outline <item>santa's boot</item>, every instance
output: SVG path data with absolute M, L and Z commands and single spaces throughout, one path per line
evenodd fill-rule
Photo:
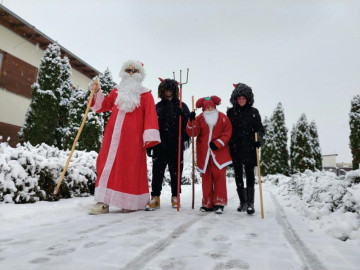
M 153 211 L 159 208 L 160 208 L 160 197 L 158 196 L 152 196 L 152 197 L 149 203 L 146 205 L 145 210 L 146 211 Z
M 253 188 L 247 188 L 247 214 L 249 214 L 250 215 L 255 213 L 254 204 L 254 197 L 255 189 Z
M 247 211 L 247 199 L 246 188 L 239 188 L 238 190 L 237 188 L 237 192 L 239 197 L 240 202 L 240 206 L 236 209 L 238 210 L 236 211 L 243 212 Z
M 90 209 L 89 210 L 89 214 L 92 215 L 105 214 L 109 213 L 109 205 L 106 204 L 101 202 L 98 202 L 97 204 Z

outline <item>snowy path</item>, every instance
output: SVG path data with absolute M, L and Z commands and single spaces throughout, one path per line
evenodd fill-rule
M 195 209 L 191 210 L 191 186 L 183 186 L 182 207 L 179 212 L 170 207 L 170 195 L 168 186 L 165 187 L 161 198 L 161 209 L 153 212 L 141 211 L 127 214 L 121 213 L 116 209 L 111 209 L 110 214 L 97 216 L 87 215 L 86 211 L 92 204 L 92 198 L 79 198 L 50 203 L 46 202 L 24 205 L 0 205 L 0 269 L 7 269 L 206 269 L 359 269 L 360 260 L 356 251 L 350 246 L 321 232 L 310 230 L 307 221 L 302 219 L 292 208 L 283 207 L 284 203 L 270 192 L 271 188 L 264 185 L 265 220 L 261 219 L 259 201 L 256 197 L 256 207 L 257 213 L 253 216 L 237 212 L 238 201 L 233 180 L 230 178 L 228 188 L 229 202 L 223 215 L 200 212 L 201 186 L 197 184 Z

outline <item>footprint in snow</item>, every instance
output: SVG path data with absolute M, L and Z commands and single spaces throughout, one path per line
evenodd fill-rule
M 55 256 L 61 256 L 69 254 L 75 251 L 75 248 L 70 248 L 66 249 L 54 250 L 52 252 L 48 253 L 48 255 Z
M 10 238 L 6 238 L 4 239 L 0 239 L 0 243 L 4 243 L 9 242 L 15 239 Z
M 91 242 L 84 245 L 84 248 L 89 248 L 94 247 L 101 246 L 107 243 L 106 241 L 101 241 L 103 242 Z
M 29 261 L 29 263 L 34 264 L 39 264 L 44 263 L 50 260 L 49 258 L 44 257 L 42 258 L 37 258 L 33 260 Z
M 218 235 L 214 237 L 213 240 L 213 241 L 220 242 L 224 242 L 229 240 L 229 238 L 223 235 Z
M 231 260 L 223 263 L 219 263 L 215 266 L 215 270 L 230 269 L 248 269 L 250 268 L 249 264 L 240 260 L 236 259 L 235 260 Z
M 169 258 L 168 260 L 164 260 L 160 265 L 161 269 L 165 270 L 170 269 L 179 269 L 183 268 L 184 264 L 183 262 L 175 258 Z

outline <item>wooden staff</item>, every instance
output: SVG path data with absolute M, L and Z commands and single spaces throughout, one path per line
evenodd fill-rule
M 73 153 L 75 149 L 76 145 L 81 133 L 86 121 L 87 117 L 93 98 L 95 91 L 95 89 L 94 88 L 91 92 L 90 97 L 81 125 L 79 129 L 76 137 L 73 144 L 71 151 L 69 155 L 65 166 L 58 182 L 54 192 L 55 196 L 58 193 L 59 189 L 64 177 L 71 159 Z M 97 80 L 96 78 L 94 82 L 98 82 L 98 78 Z
M 261 211 L 261 216 L 263 220 L 264 218 L 263 199 L 262 194 L 262 189 L 261 178 L 260 167 L 259 150 L 257 146 L 256 148 L 257 161 L 257 165 L 259 188 L 260 197 Z M 255 133 L 255 140 L 257 143 L 258 139 L 258 135 L 256 131 Z
M 195 166 L 194 149 L 194 121 L 192 121 L 192 209 L 194 209 L 194 198 L 195 190 L 194 192 L 195 176 Z M 194 104 L 194 96 L 192 96 L 192 109 L 193 113 L 195 111 Z

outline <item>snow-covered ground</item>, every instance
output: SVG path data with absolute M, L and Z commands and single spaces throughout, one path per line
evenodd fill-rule
M 228 178 L 228 195 L 229 201 L 223 215 L 217 215 L 213 213 L 202 213 L 198 210 L 201 203 L 201 185 L 196 185 L 195 200 L 195 210 L 191 209 L 191 186 L 183 186 L 181 200 L 182 206 L 179 212 L 170 207 L 170 190 L 168 185 L 164 186 L 160 209 L 153 212 L 140 211 L 126 214 L 112 207 L 109 214 L 96 216 L 87 215 L 87 211 L 93 204 L 93 197 L 68 199 L 55 202 L 39 202 L 32 204 L 0 204 L 0 269 L 7 269 L 183 269 L 287 269 L 359 269 L 360 261 L 360 239 L 342 241 L 323 230 L 316 220 L 308 219 L 284 196 L 279 194 L 278 187 L 269 182 L 263 183 L 264 210 L 265 218 L 261 220 L 258 190 L 256 194 L 256 213 L 252 216 L 236 211 L 238 204 L 234 179 Z

